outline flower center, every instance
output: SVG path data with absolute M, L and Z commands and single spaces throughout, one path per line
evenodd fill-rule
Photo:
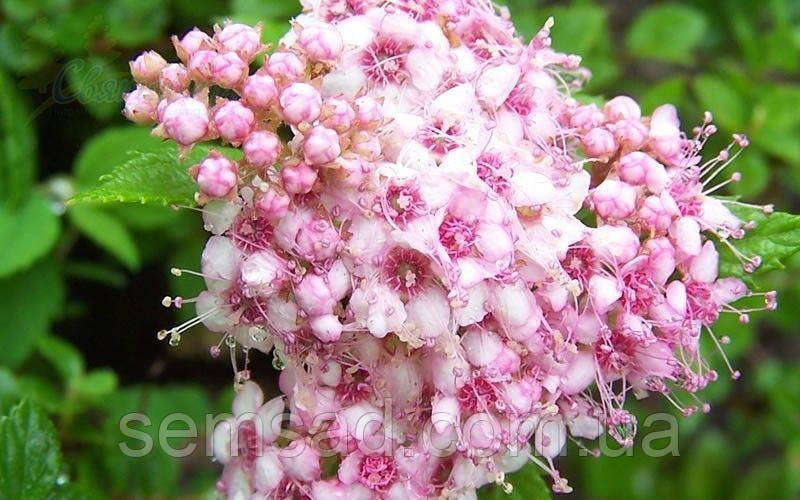
M 457 218 L 448 214 L 444 219 L 439 228 L 439 235 L 441 243 L 452 258 L 456 258 L 463 257 L 471 253 L 471 248 L 476 239 L 476 223 Z
M 397 476 L 397 467 L 392 457 L 380 455 L 365 456 L 361 463 L 359 478 L 360 482 L 372 490 L 382 492 L 386 492 L 394 482 Z
M 385 37 L 378 36 L 370 46 L 366 48 L 361 58 L 362 67 L 369 78 L 380 85 L 395 84 L 399 83 L 404 77 L 404 73 L 406 58 L 408 47 L 402 42 Z
M 388 281 L 389 286 L 394 290 L 400 292 L 405 292 L 410 295 L 414 295 L 420 291 L 429 275 L 428 262 L 424 255 L 412 249 L 400 248 L 394 248 L 387 256 L 384 262 L 384 274 Z

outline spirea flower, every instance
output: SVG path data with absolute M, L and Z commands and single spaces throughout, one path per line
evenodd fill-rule
M 589 76 L 577 57 L 550 49 L 551 20 L 527 43 L 515 30 L 506 12 L 482 0 L 319 0 L 308 3 L 271 55 L 260 42 L 260 29 L 231 23 L 207 35 L 196 29 L 173 40 L 180 62 L 170 64 L 151 51 L 130 63 L 138 88 L 126 96 L 125 116 L 140 124 L 155 122 L 154 134 L 176 141 L 183 154 L 200 141 L 217 140 L 244 150 L 238 162 L 217 150 L 191 169 L 206 229 L 212 233 L 201 258 L 201 272 L 174 269 L 174 274 L 200 274 L 208 289 L 195 298 L 164 298 L 165 306 L 195 303 L 197 318 L 158 335 L 177 346 L 184 331 L 200 323 L 221 336 L 211 355 L 230 348 L 238 388 L 233 415 L 214 433 L 215 455 L 225 468 L 217 487 L 227 497 L 306 498 L 475 498 L 476 489 L 490 482 L 511 489 L 504 476 L 532 460 L 550 475 L 555 492 L 572 490 L 553 463 L 568 439 L 591 440 L 606 432 L 626 447 L 633 443 L 637 419 L 624 408 L 626 397 L 659 393 L 686 414 L 710 408 L 694 394 L 719 376 L 700 352 L 700 337 L 709 336 L 718 347 L 730 340 L 712 331 L 720 314 L 735 314 L 745 323 L 751 310 L 734 306 L 738 298 L 755 296 L 740 279 L 718 276 L 719 248 L 726 247 L 752 272 L 761 258 L 737 251 L 735 243 L 753 224 L 738 219 L 728 207 L 739 202 L 713 196 L 728 181 L 714 181 L 748 143 L 742 135 L 708 161 L 701 159 L 703 145 L 716 130 L 708 114 L 690 137 L 682 133 L 675 108 L 665 104 L 646 117 L 631 97 L 617 96 L 602 106 L 581 104 L 569 95 Z M 250 377 L 249 350 L 273 354 L 283 396 L 268 403 Z M 775 292 L 762 294 L 766 310 L 776 307 Z M 249 67 L 260 54 L 264 65 L 252 73 Z M 211 86 L 227 89 L 224 99 L 209 91 Z M 282 430 L 291 430 L 290 439 L 277 439 Z M 582 207 L 594 217 L 578 218 Z M 687 392 L 697 403 L 681 402 Z

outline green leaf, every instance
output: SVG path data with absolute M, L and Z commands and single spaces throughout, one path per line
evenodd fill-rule
M 118 379 L 115 373 L 108 369 L 97 369 L 90 372 L 73 380 L 71 387 L 77 394 L 87 399 L 94 400 L 111 394 L 118 387 Z
M 74 165 L 75 180 L 80 189 L 95 187 L 100 183 L 99 178 L 113 171 L 114 167 L 120 166 L 131 158 L 131 151 L 170 151 L 171 147 L 159 139 L 151 135 L 149 129 L 132 125 L 127 125 L 108 129 L 89 140 L 80 151 Z M 178 215 L 168 207 L 156 206 L 131 206 L 124 204 L 113 204 L 107 208 L 117 218 L 133 229 L 148 230 L 165 226 L 175 221 Z
M 288 25 L 284 21 L 301 13 L 300 3 L 289 0 L 231 0 L 231 18 L 241 22 L 246 22 L 254 24 L 260 21 L 271 19 L 283 21 L 285 25 L 284 33 L 289 30 Z
M 540 474 L 540 470 L 534 463 L 529 463 L 521 469 L 505 477 L 506 482 L 511 483 L 513 487 L 511 494 L 506 494 L 503 489 L 495 485 L 488 485 L 480 489 L 477 496 L 481 500 L 548 500 L 551 498 L 550 489 Z
M 20 207 L 13 209 L 0 205 L 0 266 L 0 277 L 6 276 L 24 269 L 49 251 L 56 241 L 59 233 L 59 223 L 58 219 L 51 209 L 47 200 L 40 193 L 31 193 Z
M 674 3 L 662 3 L 647 8 L 636 18 L 628 33 L 627 40 L 627 46 L 630 52 L 635 56 L 688 65 L 694 60 L 693 51 L 702 39 L 708 24 L 703 13 L 691 7 Z
M 112 172 L 101 177 L 101 183 L 76 195 L 70 202 L 96 202 L 107 203 L 116 202 L 193 205 L 196 184 L 187 171 L 188 166 L 201 161 L 208 153 L 212 146 L 204 145 L 195 147 L 185 162 L 180 162 L 175 147 L 163 143 L 158 149 L 149 151 L 132 153 L 134 156 L 125 163 L 114 168 Z M 216 147 L 216 149 L 237 162 L 241 157 L 241 151 L 232 148 Z
M 100 177 L 111 172 L 114 168 L 130 160 L 132 151 L 145 152 L 170 150 L 162 140 L 150 134 L 150 129 L 133 125 L 126 125 L 109 128 L 94 136 L 83 145 L 75 160 L 73 171 L 76 183 L 82 188 L 97 186 Z
M 0 364 L 14 367 L 26 359 L 39 339 L 48 332 L 51 322 L 60 311 L 64 298 L 64 286 L 60 272 L 53 261 L 46 260 L 38 263 L 35 267 L 7 278 L 0 280 L 0 315 L 3 319 L 0 329 Z
M 746 125 L 748 117 L 744 104 L 742 96 L 722 78 L 716 75 L 704 74 L 694 78 L 694 89 L 700 104 L 712 113 L 716 121 L 726 129 L 733 132 L 740 132 Z
M 65 71 L 70 88 L 79 102 L 85 106 L 96 118 L 107 119 L 116 115 L 121 109 L 120 95 L 127 89 L 131 87 L 131 78 L 118 70 L 105 58 L 95 56 L 91 56 L 85 59 L 74 59 L 67 63 Z
M 140 265 L 139 253 L 134 240 L 125 226 L 115 218 L 97 207 L 85 205 L 70 206 L 67 213 L 71 221 L 84 235 L 118 259 L 130 269 L 135 271 Z
M 732 244 L 747 257 L 759 255 L 762 260 L 761 266 L 756 270 L 756 274 L 785 267 L 784 261 L 800 250 L 800 216 L 778 212 L 766 216 L 760 209 L 737 206 L 731 206 L 733 212 L 741 219 L 745 221 L 756 221 L 757 227 L 748 231 L 742 240 L 731 240 Z M 740 263 L 729 249 L 722 247 L 720 251 L 720 260 L 719 271 L 721 276 L 736 276 L 742 278 L 752 276 L 744 272 Z
M 64 464 L 54 427 L 42 410 L 29 401 L 23 401 L 0 420 L 0 498 L 11 500 L 21 500 L 50 498 L 59 492 L 63 482 L 60 478 Z
M 27 192 L 32 184 L 36 175 L 37 157 L 36 140 L 33 120 L 24 98 L 11 77 L 0 69 L 0 201 L 4 200 L 13 205 L 19 202 Z
M 49 362 L 50 362 L 64 381 L 69 381 L 81 375 L 84 370 L 84 361 L 82 356 L 78 350 L 68 342 L 54 335 L 46 335 L 39 338 L 36 344 L 37 352 Z

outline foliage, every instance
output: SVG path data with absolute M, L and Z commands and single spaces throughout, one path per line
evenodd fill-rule
M 120 454 L 119 416 L 134 410 L 150 415 L 152 424 L 142 430 L 152 437 L 167 411 L 177 407 L 202 425 L 201 415 L 215 410 L 208 398 L 229 381 L 222 377 L 186 377 L 207 384 L 152 387 L 147 370 L 125 369 L 128 358 L 143 355 L 123 348 L 90 355 L 92 345 L 132 345 L 142 331 L 100 328 L 91 318 L 114 316 L 105 308 L 131 308 L 127 296 L 170 267 L 198 262 L 198 216 L 161 206 L 64 204 L 78 192 L 81 199 L 192 204 L 193 189 L 185 168 L 203 152 L 198 150 L 185 162 L 142 129 L 121 125 L 119 93 L 131 89 L 126 62 L 145 46 L 156 45 L 168 33 L 219 22 L 228 17 L 246 22 L 263 21 L 265 41 L 275 42 L 298 7 L 294 0 L 1 0 L 0 9 L 0 189 L 0 311 L 5 319 L 0 335 L 0 414 L 9 415 L 0 420 L 0 498 L 15 498 L 198 495 L 213 488 L 214 467 L 201 452 L 197 460 L 175 459 L 158 452 L 135 461 Z M 665 2 L 548 1 L 506 0 L 517 24 L 528 37 L 552 14 L 555 47 L 581 53 L 594 75 L 583 97 L 601 101 L 624 90 L 641 100 L 647 113 L 663 101 L 676 103 L 685 123 L 711 109 L 722 131 L 711 142 L 722 147 L 734 131 L 749 134 L 751 146 L 735 163 L 745 178 L 728 193 L 775 205 L 780 212 L 798 212 L 800 205 L 800 3 L 787 0 L 764 2 L 701 0 Z M 633 456 L 589 458 L 570 446 L 566 478 L 587 498 L 650 498 L 669 494 L 689 498 L 788 498 L 800 496 L 800 370 L 795 359 L 800 350 L 794 313 L 800 308 L 800 257 L 791 254 L 798 237 L 798 218 L 778 212 L 767 218 L 756 212 L 747 215 L 760 224 L 746 241 L 734 242 L 742 252 L 770 255 L 760 270 L 786 268 L 780 273 L 761 273 L 755 278 L 762 289 L 781 289 L 779 310 L 741 326 L 733 316 L 723 318 L 716 331 L 733 339 L 727 351 L 744 376 L 738 383 L 722 380 L 706 394 L 715 409 L 711 416 L 680 419 L 680 457 L 647 458 L 638 448 Z M 538 498 L 541 480 L 533 469 L 508 477 L 516 491 L 510 498 Z M 205 370 L 198 355 L 183 361 L 158 351 L 159 362 L 196 366 L 194 375 Z M 669 407 L 652 397 L 640 403 L 640 417 Z M 722 273 L 739 274 L 741 267 L 730 254 L 722 253 Z M 191 296 L 194 282 L 178 281 L 172 294 Z M 497 489 L 483 490 L 482 498 L 504 498 Z M 158 302 L 136 308 L 149 317 Z M 96 297 L 73 294 L 92 285 Z M 110 304 L 110 290 L 119 290 L 118 305 Z M 167 291 L 166 281 L 150 287 Z

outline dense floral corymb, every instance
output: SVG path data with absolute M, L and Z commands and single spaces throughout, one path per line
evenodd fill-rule
M 482 0 L 372 1 L 319 0 L 307 3 L 277 47 L 268 54 L 258 28 L 229 23 L 209 35 L 196 29 L 173 41 L 180 62 L 169 64 L 158 54 L 147 51 L 130 64 L 138 88 L 125 96 L 125 115 L 187 151 L 198 142 L 214 140 L 243 150 L 240 162 L 216 150 L 191 169 L 209 238 L 200 263 L 208 289 L 195 298 L 165 298 L 165 306 L 194 302 L 198 318 L 158 335 L 176 345 L 185 330 L 199 323 L 222 336 L 212 356 L 229 347 L 239 389 L 232 417 L 216 429 L 215 457 L 226 466 L 217 489 L 233 498 L 474 498 L 480 486 L 495 482 L 510 490 L 504 476 L 532 460 L 550 474 L 555 492 L 571 491 L 552 463 L 568 439 L 591 440 L 607 432 L 625 446 L 633 442 L 637 421 L 623 406 L 629 394 L 659 393 L 687 414 L 708 409 L 694 394 L 718 377 L 700 353 L 700 337 L 708 335 L 718 347 L 728 341 L 711 330 L 720 313 L 733 313 L 746 323 L 749 311 L 732 305 L 740 298 L 753 295 L 739 279 L 718 276 L 719 246 L 726 245 L 749 271 L 759 266 L 759 257 L 738 252 L 734 244 L 753 224 L 739 220 L 713 192 L 740 176 L 718 183 L 714 181 L 748 142 L 736 135 L 728 148 L 703 161 L 700 150 L 716 130 L 708 114 L 690 137 L 682 133 L 675 108 L 666 104 L 645 117 L 634 99 L 620 95 L 600 107 L 570 97 L 588 76 L 577 57 L 550 49 L 551 20 L 527 43 L 516 33 L 507 11 Z M 283 397 L 267 402 L 250 378 L 249 349 L 273 353 Z M 775 308 L 775 293 L 763 294 L 764 308 Z

